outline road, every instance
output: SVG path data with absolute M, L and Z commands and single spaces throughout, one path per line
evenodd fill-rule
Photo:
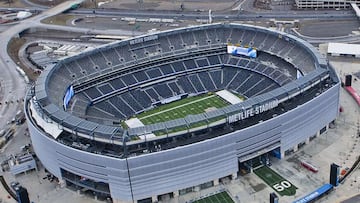
M 352 10 L 342 11 L 331 11 L 321 12 L 307 11 L 288 11 L 266 12 L 249 12 L 237 13 L 231 12 L 227 14 L 218 14 L 213 11 L 213 20 L 216 21 L 227 19 L 230 20 L 246 20 L 259 19 L 263 18 L 270 19 L 274 18 L 279 19 L 351 19 L 356 18 L 356 14 Z M 208 19 L 208 14 L 203 12 L 181 12 L 161 11 L 163 12 L 155 11 L 133 11 L 117 9 L 116 10 L 108 9 L 104 10 L 100 9 L 95 10 L 96 15 L 101 16 L 127 17 L 148 18 L 167 18 L 188 20 L 189 19 Z M 79 9 L 68 12 L 75 14 L 92 15 L 94 10 L 92 9 Z
M 21 100 L 24 97 L 26 89 L 26 85 L 23 78 L 19 75 L 15 67 L 18 65 L 9 57 L 7 50 L 7 46 L 12 37 L 16 36 L 16 35 L 24 30 L 29 28 L 38 26 L 41 20 L 50 16 L 58 14 L 69 8 L 73 4 L 76 2 L 80 2 L 82 0 L 77 0 L 73 1 L 68 1 L 63 3 L 59 5 L 31 18 L 25 20 L 15 25 L 10 27 L 5 31 L 0 34 L 0 76 L 1 90 L 0 103 L 1 101 L 0 110 L 0 129 L 3 129 L 7 122 L 13 118 L 17 111 L 17 110 L 22 108 L 22 104 L 17 102 L 17 100 Z M 10 104 L 4 104 L 8 102 Z
M 213 11 L 213 17 L 214 21 L 225 20 L 223 19 L 234 20 L 241 20 L 266 19 L 270 19 L 274 18 L 279 19 L 352 19 L 356 18 L 356 13 L 352 10 L 339 10 L 341 11 L 331 10 L 314 11 L 310 10 L 301 10 L 293 11 L 295 10 L 275 11 L 254 10 L 252 11 L 231 11 L 218 13 Z M 114 9 L 96 9 L 95 14 L 99 16 L 129 17 L 146 18 L 171 18 L 187 20 L 190 19 L 208 19 L 208 12 L 195 12 L 167 11 L 136 10 Z M 73 14 L 92 15 L 94 14 L 94 9 L 76 9 L 68 12 Z M 43 8 L 27 8 L 31 11 L 36 11 L 38 12 L 46 10 Z M 10 9 L 16 11 L 25 9 L 21 8 L 0 8 L 0 10 L 6 10 Z
M 303 35 L 296 30 L 297 29 L 292 29 L 293 32 L 300 37 L 310 43 L 315 44 L 327 43 L 331 42 L 344 43 L 356 43 L 360 42 L 360 35 L 349 35 L 345 36 L 329 37 L 311 37 Z

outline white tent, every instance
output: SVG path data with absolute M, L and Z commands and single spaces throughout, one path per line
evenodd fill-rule
M 32 14 L 30 12 L 24 11 L 20 11 L 17 13 L 17 17 L 19 20 L 27 18 L 31 16 Z
M 358 58 L 360 57 L 360 45 L 358 44 L 354 44 L 336 43 L 329 43 L 328 46 L 328 50 L 327 52 L 333 56 L 338 56 L 345 55 L 354 56 Z

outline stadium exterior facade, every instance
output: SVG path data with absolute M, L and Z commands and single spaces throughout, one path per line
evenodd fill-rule
M 62 182 L 81 188 L 87 188 L 97 193 L 111 196 L 114 202 L 134 202 L 145 199 L 157 200 L 160 195 L 167 194 L 174 197 L 182 194 L 187 188 L 200 189 L 209 185 L 217 185 L 222 177 L 238 178 L 239 164 L 265 153 L 277 150 L 282 158 L 286 152 L 297 150 L 298 146 L 323 133 L 338 115 L 340 82 L 334 71 L 325 58 L 319 54 L 311 45 L 300 39 L 287 34 L 258 27 L 233 24 L 213 24 L 173 30 L 140 37 L 108 45 L 76 57 L 65 59 L 54 66 L 46 68 L 34 86 L 29 92 L 24 106 L 32 142 L 35 152 L 45 168 Z M 185 52 L 194 54 L 198 51 L 215 47 L 226 48 L 226 44 L 233 41 L 238 30 L 252 35 L 249 44 L 261 50 L 277 55 L 292 63 L 303 75 L 264 94 L 256 95 L 237 105 L 232 105 L 212 116 L 222 118 L 210 123 L 212 114 L 205 114 L 178 120 L 131 129 L 127 129 L 84 119 L 80 116 L 64 111 L 62 105 L 65 92 L 70 84 L 74 84 L 75 96 L 82 89 L 77 85 L 88 84 L 88 80 L 64 79 L 57 70 L 69 61 L 77 61 L 84 57 L 91 56 L 100 50 L 105 55 L 106 50 L 124 46 L 132 47 L 141 43 L 141 48 L 148 47 L 147 43 L 155 44 L 163 38 L 172 39 L 171 37 L 184 40 L 189 32 L 195 40 L 194 46 L 181 47 Z M 313 68 L 308 68 L 302 56 L 291 61 L 290 52 L 286 54 L 282 51 L 275 52 L 276 43 L 284 43 L 300 49 L 309 58 Z M 212 32 L 219 33 L 202 48 L 196 37 L 196 32 L 204 33 L 210 40 Z M 148 140 L 135 137 L 164 129 L 167 133 Z M 260 105 L 268 105 L 264 111 L 244 117 L 244 112 L 254 112 Z M 192 122 L 199 122 L 205 118 L 206 126 L 190 128 Z M 168 129 L 183 126 L 185 121 L 187 130 L 173 131 Z M 114 151 L 105 151 L 102 143 L 113 146 Z M 137 66 L 142 62 L 133 56 L 132 60 L 138 60 L 128 66 Z M 220 39 L 220 31 L 225 33 L 230 33 L 228 38 Z M 256 46 L 256 41 L 263 34 L 267 36 Z M 170 55 L 179 55 L 176 46 Z M 242 34 L 242 40 L 237 43 L 245 43 L 246 35 Z M 298 60 L 306 66 L 296 65 Z M 266 48 L 268 43 L 272 43 L 272 48 Z M 165 54 L 153 57 L 164 58 Z M 146 61 L 154 61 L 147 56 Z M 114 154 L 115 149 L 121 150 Z M 114 71 L 108 73 L 114 76 Z M 180 139 L 176 138 L 186 135 Z

